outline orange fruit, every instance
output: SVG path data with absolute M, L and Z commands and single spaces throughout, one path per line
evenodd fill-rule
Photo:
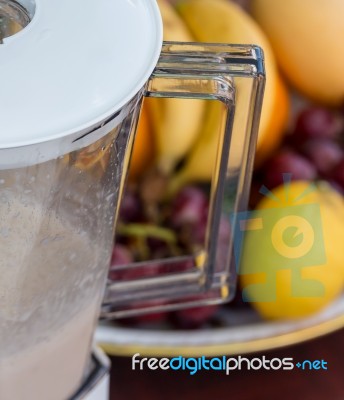
M 344 25 L 343 21 L 344 7 L 344 0 L 290 0 L 286 1 L 280 0 L 251 0 L 250 5 L 253 16 L 263 29 L 270 40 L 277 60 L 284 74 L 297 90 L 313 100 L 330 105 L 336 106 L 341 105 L 344 99 L 344 41 L 339 38 L 344 38 Z
M 154 153 L 154 144 L 153 135 L 149 120 L 147 106 L 143 105 L 138 125 L 129 167 L 129 180 L 136 180 L 144 171 L 153 159 Z M 85 170 L 89 169 L 100 163 L 104 171 L 105 170 L 109 155 L 108 151 L 111 144 L 109 144 L 104 147 L 100 147 L 99 143 L 97 142 L 79 153 L 76 161 L 75 162 L 75 167 Z M 69 161 L 69 155 L 65 158 L 67 163 Z
M 138 124 L 135 140 L 133 145 L 133 149 L 130 163 L 129 168 L 129 179 L 133 181 L 139 178 L 152 161 L 155 153 L 154 148 L 155 148 L 154 143 L 153 134 L 149 118 L 147 102 L 149 102 L 149 99 L 145 99 Z
M 265 127 L 259 131 L 259 136 L 257 146 L 255 164 L 257 166 L 261 165 L 275 149 L 277 149 L 281 142 L 287 125 L 290 107 L 290 103 L 287 89 L 285 84 L 279 76 L 275 82 L 275 97 L 269 119 Z

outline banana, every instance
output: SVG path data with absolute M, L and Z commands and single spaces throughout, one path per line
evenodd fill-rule
M 181 189 L 185 185 L 194 181 L 209 181 L 214 170 L 215 164 L 220 143 L 219 140 L 219 136 L 224 125 L 226 115 L 224 105 L 218 101 L 212 100 L 207 105 L 206 112 L 204 116 L 203 125 L 196 142 L 188 157 L 187 157 L 182 169 L 175 174 L 170 180 L 168 188 L 168 196 L 171 197 Z
M 176 9 L 189 28 L 196 40 L 203 42 L 257 44 L 264 48 L 267 79 L 258 140 L 258 150 L 260 145 L 265 146 L 264 142 L 269 136 L 272 116 L 277 97 L 277 83 L 279 78 L 275 61 L 270 45 L 265 36 L 255 22 L 243 11 L 236 5 L 226 0 L 180 0 L 177 4 Z M 211 105 L 207 113 L 208 119 L 200 136 L 200 141 L 191 151 L 182 169 L 172 182 L 171 190 L 175 191 L 182 185 L 194 180 L 210 181 L 216 156 L 216 147 L 218 143 L 218 134 L 221 122 L 216 116 L 218 109 L 215 105 Z M 245 105 L 250 100 L 240 97 L 240 87 L 238 91 L 237 102 L 237 109 L 244 109 L 243 114 L 236 118 L 233 129 L 242 129 L 240 121 L 245 122 L 247 109 Z M 233 145 L 240 148 L 240 142 Z
M 198 100 L 162 99 L 150 98 L 145 100 L 147 104 L 153 129 L 155 139 L 157 160 L 157 166 L 163 173 L 170 174 L 173 170 L 176 164 L 184 157 L 196 140 L 200 127 L 205 107 L 205 102 Z M 164 34 L 164 40 L 172 41 L 189 42 L 194 40 L 185 24 L 172 7 L 166 0 L 158 0 L 158 4 L 163 18 Z
M 191 33 L 184 22 L 179 16 L 168 0 L 157 0 L 157 1 L 163 21 L 163 32 L 164 40 L 168 41 L 187 42 L 193 41 L 193 37 Z

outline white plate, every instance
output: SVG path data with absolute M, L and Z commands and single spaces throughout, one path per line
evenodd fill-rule
M 96 341 L 109 355 L 120 355 L 130 356 L 136 353 L 147 356 L 199 356 L 203 355 L 212 356 L 227 354 L 241 354 L 271 349 L 297 343 L 323 335 L 344 327 L 344 295 L 319 313 L 304 319 L 288 321 L 270 322 L 260 320 L 254 312 L 250 310 L 222 308 L 220 318 L 224 326 L 216 328 L 186 331 L 162 329 L 145 329 L 125 328 L 109 323 L 100 323 L 96 332 Z

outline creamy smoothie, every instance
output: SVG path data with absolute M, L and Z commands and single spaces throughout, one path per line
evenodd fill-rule
M 91 341 L 105 279 L 109 253 L 82 231 L 78 231 L 54 212 L 43 212 L 43 207 L 32 204 L 27 204 L 15 200 L 3 190 L 0 194 L 0 400 L 59 400 L 68 399 L 81 383 L 90 354 Z
M 28 346 L 28 348 L 3 359 L 0 363 L 0 400 L 19 400 L 23 399 L 32 400 L 36 399 L 57 400 L 68 399 L 77 389 L 82 381 L 86 365 L 89 360 L 91 339 L 94 327 L 94 316 L 97 308 L 90 306 L 66 323 L 62 328 L 51 333 L 51 338 L 34 345 Z

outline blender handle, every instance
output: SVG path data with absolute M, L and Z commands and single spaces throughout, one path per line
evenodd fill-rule
M 229 226 L 231 219 L 247 205 L 251 175 L 253 168 L 254 155 L 265 82 L 264 62 L 261 49 L 257 46 L 190 43 L 164 42 L 159 61 L 147 85 L 144 95 L 148 97 L 198 99 L 218 101 L 224 105 L 224 116 L 223 133 L 219 139 L 217 159 L 213 170 L 210 197 L 210 205 L 204 249 L 192 256 L 177 257 L 161 260 L 133 263 L 122 268 L 136 270 L 135 280 L 108 281 L 102 309 L 103 318 L 121 317 L 140 313 L 173 309 L 195 305 L 220 303 L 233 297 L 236 284 L 236 270 L 233 259 L 233 244 L 229 227 L 225 241 L 219 235 L 222 221 L 226 221 Z M 152 273 L 154 266 L 160 271 L 158 275 Z M 163 273 L 161 267 L 162 262 L 165 268 Z M 150 273 L 144 273 L 147 267 Z M 184 268 L 187 263 L 191 268 Z

